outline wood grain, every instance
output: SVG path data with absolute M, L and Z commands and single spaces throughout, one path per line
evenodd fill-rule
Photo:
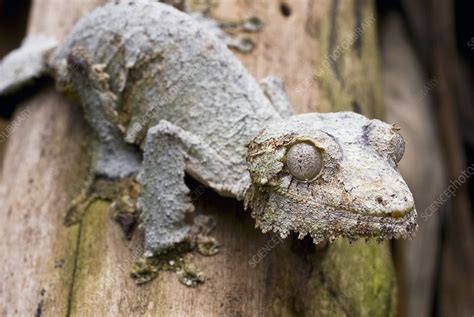
M 0 189 L 1 208 L 0 217 L 0 262 L 2 263 L 0 271 L 0 314 L 4 316 L 59 316 L 67 314 L 75 264 L 78 236 L 78 226 L 68 227 L 63 226 L 64 213 L 69 200 L 77 193 L 79 185 L 85 173 L 89 159 L 81 146 L 85 136 L 82 116 L 77 106 L 70 105 L 51 88 L 19 106 L 17 114 L 26 109 L 32 113 L 10 134 L 5 152 Z M 34 2 L 29 25 L 29 33 L 42 33 L 61 38 L 67 33 L 81 13 L 91 9 L 100 2 L 65 2 L 57 0 Z

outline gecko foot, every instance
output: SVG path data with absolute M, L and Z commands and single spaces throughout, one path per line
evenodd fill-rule
M 203 215 L 198 215 L 195 218 L 185 239 L 173 248 L 164 253 L 154 254 L 147 252 L 140 259 L 134 263 L 130 275 L 138 285 L 144 284 L 151 281 L 157 277 L 160 271 L 171 271 L 175 272 L 180 282 L 186 286 L 194 288 L 205 281 L 205 276 L 203 272 L 192 263 L 193 251 L 205 256 L 212 256 L 218 253 L 220 245 L 216 239 L 209 235 L 216 225 L 215 219 L 211 217 Z
M 113 219 L 118 222 L 127 238 L 130 238 L 139 216 L 139 209 L 137 205 L 137 201 L 140 191 L 140 187 L 134 176 L 127 177 L 122 179 L 109 179 L 102 177 L 93 176 L 87 183 L 85 187 L 82 191 L 71 203 L 66 214 L 65 225 L 71 225 L 80 222 L 87 208 L 95 201 L 99 199 L 109 201 Z
M 67 209 L 65 218 L 63 223 L 67 226 L 73 225 L 79 223 L 88 207 L 96 200 L 100 197 L 93 191 L 95 179 L 95 176 L 91 175 L 83 184 L 79 185 L 81 189 L 80 193 L 75 196 L 70 203 Z

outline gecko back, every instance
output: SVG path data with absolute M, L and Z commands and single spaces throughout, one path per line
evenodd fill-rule
M 190 17 L 168 5 L 150 1 L 108 3 L 82 19 L 52 57 L 52 63 L 60 87 L 68 87 L 71 69 L 67 67 L 67 56 L 76 47 L 83 47 L 92 58 L 91 64 L 104 64 L 111 92 L 117 97 L 116 109 L 120 123 L 125 133 L 125 140 L 130 143 L 141 143 L 149 127 L 153 126 L 161 120 L 166 120 L 206 139 L 209 145 L 218 149 L 223 157 L 230 159 L 238 154 L 239 158 L 245 158 L 245 146 L 267 122 L 280 118 L 254 79 L 223 43 Z

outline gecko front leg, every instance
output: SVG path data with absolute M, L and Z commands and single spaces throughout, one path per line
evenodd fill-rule
M 145 248 L 147 256 L 161 253 L 190 238 L 190 228 L 185 222 L 185 215 L 194 210 L 189 194 L 189 190 L 184 182 L 185 172 L 205 185 L 210 187 L 223 195 L 242 199 L 249 182 L 248 174 L 231 165 L 216 152 L 198 137 L 167 121 L 163 120 L 149 130 L 143 145 L 144 154 L 143 168 L 139 175 L 138 179 L 142 187 L 139 203 L 142 210 L 143 225 L 145 233 Z

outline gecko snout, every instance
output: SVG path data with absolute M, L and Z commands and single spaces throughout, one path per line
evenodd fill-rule
M 377 216 L 397 218 L 403 217 L 414 209 L 414 199 L 408 187 L 401 177 L 394 177 L 397 175 L 386 175 L 389 177 L 377 177 L 377 178 L 360 184 L 356 187 L 351 189 L 352 200 L 355 205 L 355 210 L 363 210 L 367 213 Z
M 410 212 L 414 208 L 414 204 L 412 195 L 406 195 L 401 193 L 397 194 L 393 193 L 386 196 L 377 196 L 374 201 L 381 206 L 380 210 L 380 214 L 385 216 L 389 216 L 395 218 L 399 218 L 404 216 Z
M 348 196 L 349 205 L 347 209 L 373 216 L 400 218 L 411 212 L 414 208 L 414 201 L 413 196 L 406 183 L 396 169 L 388 162 L 372 153 L 366 153 L 362 151 L 358 151 L 353 160 L 347 159 L 342 163 L 342 174 L 344 178 L 345 190 Z M 353 149 L 354 152 L 359 149 Z M 370 164 L 365 163 L 370 161 Z

